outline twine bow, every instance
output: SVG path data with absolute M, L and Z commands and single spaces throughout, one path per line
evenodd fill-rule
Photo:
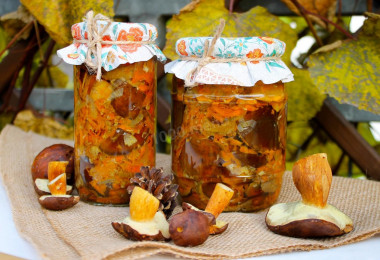
M 185 86 L 195 86 L 195 79 L 197 75 L 201 70 L 205 66 L 210 63 L 215 63 L 238 62 L 260 61 L 269 60 L 279 60 L 281 57 L 271 57 L 249 58 L 240 57 L 232 58 L 218 58 L 212 57 L 213 52 L 217 41 L 220 37 L 224 29 L 225 25 L 225 20 L 221 19 L 215 34 L 210 43 L 207 39 L 204 44 L 204 50 L 203 54 L 201 58 L 197 57 L 181 57 L 181 60 L 199 61 L 196 67 L 189 71 L 185 79 Z
M 112 20 L 109 18 L 101 14 L 96 14 L 94 18 L 94 13 L 91 9 L 86 15 L 84 20 L 87 24 L 88 39 L 80 40 L 74 39 L 74 43 L 86 44 L 88 48 L 86 56 L 85 64 L 89 71 L 93 73 L 96 71 L 97 76 L 95 77 L 98 81 L 101 79 L 102 71 L 101 73 L 102 64 L 102 60 L 101 56 L 102 52 L 102 44 L 112 45 L 139 44 L 139 45 L 146 44 L 154 44 L 154 41 L 104 41 L 103 37 L 105 33 L 112 24 Z M 106 21 L 107 23 L 99 33 L 97 21 Z M 95 62 L 92 61 L 92 55 L 94 58 Z

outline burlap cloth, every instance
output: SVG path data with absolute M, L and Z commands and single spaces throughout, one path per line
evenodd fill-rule
M 11 202 L 13 217 L 17 228 L 20 234 L 36 247 L 42 258 L 51 259 L 101 259 L 105 258 L 114 259 L 130 259 L 144 257 L 159 253 L 169 253 L 179 256 L 201 259 L 237 258 L 301 250 L 306 250 L 330 248 L 359 241 L 370 237 L 380 232 L 380 182 L 334 177 L 333 179 L 329 202 L 343 211 L 353 219 L 355 229 L 349 234 L 335 238 L 321 239 L 300 239 L 286 237 L 274 234 L 266 228 L 264 220 L 266 211 L 255 213 L 223 213 L 219 218 L 230 223 L 228 230 L 220 236 L 211 236 L 203 245 L 192 248 L 178 247 L 172 243 L 150 242 L 134 242 L 127 240 L 112 229 L 111 222 L 115 220 L 121 220 L 127 216 L 128 210 L 124 207 L 108 207 L 92 206 L 81 202 L 73 208 L 60 212 L 53 212 L 42 209 L 37 201 L 38 197 L 33 188 L 30 167 L 34 157 L 45 147 L 55 143 L 62 143 L 73 144 L 70 142 L 48 138 L 32 133 L 27 133 L 13 126 L 8 126 L 3 129 L 0 138 L 0 170 L 4 185 Z M 279 202 L 299 200 L 300 196 L 292 183 L 291 176 L 288 171 L 284 176 L 283 188 L 279 198 Z M 170 156 L 159 154 L 157 164 L 164 167 L 165 171 L 169 171 Z

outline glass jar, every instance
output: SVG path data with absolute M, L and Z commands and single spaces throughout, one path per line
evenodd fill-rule
M 73 44 L 57 51 L 58 56 L 68 63 L 74 65 L 74 86 L 75 182 L 81 200 L 95 204 L 102 204 L 123 205 L 129 202 L 127 187 L 135 173 L 139 172 L 142 166 L 155 166 L 156 106 L 156 81 L 157 61 L 165 62 L 166 58 L 154 42 L 157 37 L 157 30 L 153 25 L 145 23 L 130 23 L 110 22 L 103 19 L 95 19 L 92 12 L 88 12 L 86 21 L 72 25 Z M 92 21 L 91 27 L 87 22 Z
M 113 204 L 124 204 L 128 202 L 129 196 L 126 191 L 130 178 L 144 166 L 155 166 L 156 82 L 156 62 L 154 58 L 147 61 L 121 65 L 112 71 L 103 73 L 100 81 L 96 81 L 96 75 L 90 75 L 84 65 L 75 66 L 74 81 L 74 97 L 75 107 L 74 111 L 75 137 L 75 165 L 76 179 L 76 184 L 81 200 L 89 202 Z
M 185 88 L 183 80 L 174 77 L 172 96 L 173 102 L 172 125 L 173 129 L 172 144 L 172 168 L 179 186 L 179 192 L 183 200 L 192 204 L 199 208 L 204 209 L 217 183 L 223 183 L 233 189 L 235 193 L 226 211 L 252 211 L 265 208 L 273 204 L 278 197 L 282 181 L 282 176 L 285 170 L 286 118 L 287 97 L 283 82 L 267 85 L 259 82 L 253 87 L 245 87 L 233 85 L 200 85 L 190 88 Z
M 183 200 L 201 209 L 205 208 L 217 183 L 222 183 L 234 190 L 234 195 L 225 211 L 254 211 L 266 208 L 275 202 L 280 192 L 285 165 L 287 96 L 283 82 L 293 81 L 293 74 L 279 58 L 285 51 L 285 43 L 268 37 L 220 38 L 216 40 L 214 48 L 208 46 L 209 59 L 198 68 L 198 62 L 204 58 L 204 45 L 213 41 L 209 37 L 189 37 L 178 40 L 175 48 L 181 58 L 166 65 L 164 70 L 174 74 L 172 92 L 172 170 L 179 185 L 179 192 Z

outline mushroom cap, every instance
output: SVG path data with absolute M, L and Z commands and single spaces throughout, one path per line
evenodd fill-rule
M 170 239 L 169 228 L 169 224 L 167 221 L 165 216 L 162 211 L 158 211 L 155 215 L 153 219 L 149 221 L 135 221 L 128 217 L 122 221 L 118 221 L 112 222 L 112 225 L 115 230 L 126 238 L 131 240 L 138 241 L 164 241 Z
M 265 221 L 268 228 L 275 233 L 286 236 L 307 238 L 314 237 L 325 237 L 338 236 L 350 232 L 353 228 L 353 223 L 351 219 L 342 212 L 333 206 L 328 204 L 323 208 L 307 205 L 302 202 L 292 202 L 288 203 L 282 203 L 272 206 L 267 213 Z
M 202 244 L 208 239 L 209 233 L 210 219 L 203 212 L 191 209 L 188 209 L 183 212 L 177 214 L 171 218 L 169 227 L 169 231 L 172 239 L 175 244 L 181 246 L 196 246 Z
M 58 196 L 48 195 L 44 195 L 39 198 L 39 203 L 45 208 L 51 210 L 62 210 L 67 209 L 73 206 L 79 202 L 79 196 L 63 195 Z

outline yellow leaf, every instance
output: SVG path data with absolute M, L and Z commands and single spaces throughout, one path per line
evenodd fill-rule
M 288 101 L 288 121 L 306 121 L 314 117 L 315 115 L 320 109 L 324 101 L 325 97 L 313 83 L 307 70 L 292 67 L 291 69 L 294 75 L 294 81 L 286 84 L 286 86 L 289 98 Z
M 111 18 L 114 16 L 113 7 L 113 0 L 55 0 L 51 1 L 41 0 L 19 0 L 39 22 L 39 23 L 43 25 L 51 37 L 58 43 L 62 45 L 66 45 L 72 43 L 71 26 L 76 23 L 81 22 L 87 11 L 92 10 L 96 13 L 100 13 Z
M 338 100 L 338 102 L 351 104 L 365 110 L 380 114 L 380 48 L 379 50 L 380 35 L 379 31 L 380 27 L 380 14 L 367 19 L 357 40 L 353 40 L 344 42 L 341 47 L 325 52 L 321 52 L 311 55 L 308 64 L 311 77 L 314 84 L 323 92 L 328 94 Z
M 69 79 L 68 75 L 63 72 L 59 67 L 55 66 L 51 66 L 50 68 L 49 66 L 49 71 L 52 81 L 53 81 L 53 85 L 51 84 L 47 70 L 45 69 L 38 80 L 36 86 L 41 87 L 50 87 L 65 88 L 69 80 Z
M 32 131 L 49 137 L 73 140 L 74 136 L 74 131 L 73 127 L 70 127 L 62 124 L 49 117 L 36 117 L 31 110 L 23 110 L 18 113 L 16 118 L 14 122 L 14 125 L 19 127 L 25 131 Z

